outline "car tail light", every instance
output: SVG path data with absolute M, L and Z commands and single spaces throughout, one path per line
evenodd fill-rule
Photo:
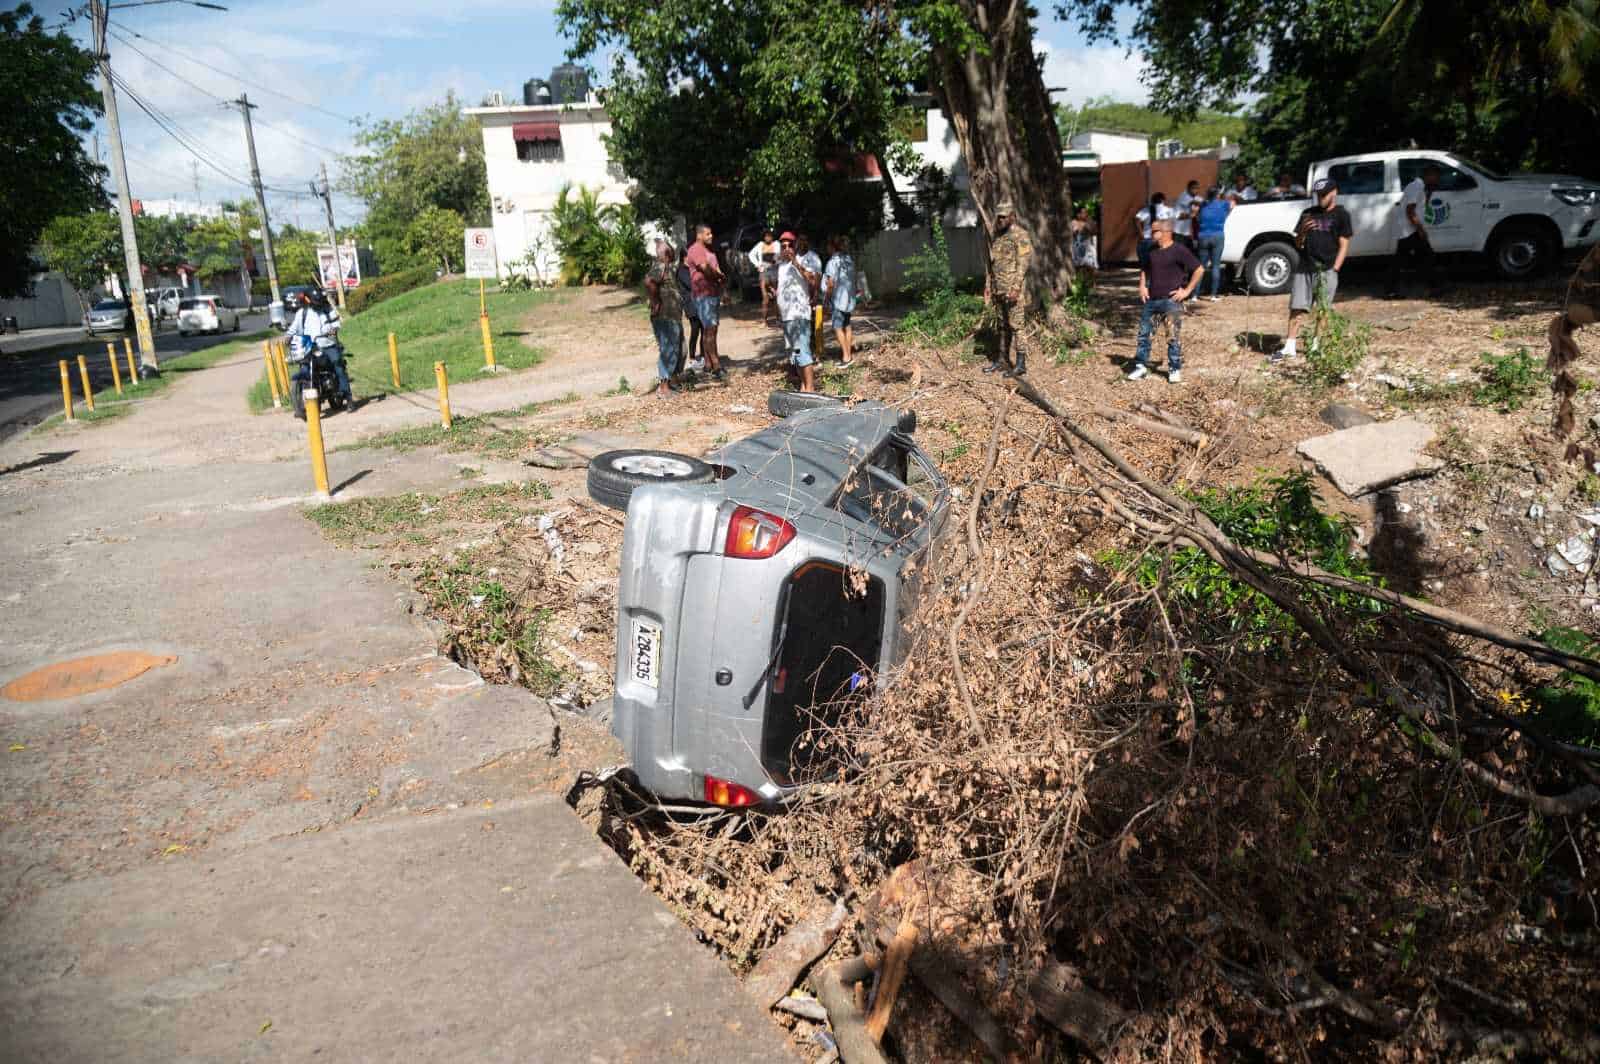
M 760 805 L 761 799 L 757 793 L 738 784 L 709 775 L 704 778 L 704 796 L 706 802 L 719 806 L 736 808 Z
M 747 559 L 763 559 L 773 557 L 795 538 L 796 531 L 793 525 L 783 518 L 742 505 L 733 512 L 728 529 L 725 550 L 726 556 Z

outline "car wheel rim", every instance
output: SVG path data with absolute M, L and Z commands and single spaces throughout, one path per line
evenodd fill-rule
M 1529 271 L 1538 259 L 1538 246 L 1535 241 L 1527 239 L 1508 241 L 1502 245 L 1500 253 L 1501 266 L 1508 273 L 1524 273 Z
M 686 462 L 680 459 L 656 455 L 630 455 L 611 460 L 611 465 L 615 470 L 632 475 L 660 478 L 687 477 L 693 473 L 693 468 Z
M 1280 255 L 1271 255 L 1261 260 L 1257 265 L 1256 272 L 1258 282 L 1262 288 L 1274 288 L 1282 285 L 1287 281 L 1290 271 L 1290 266 L 1287 257 Z

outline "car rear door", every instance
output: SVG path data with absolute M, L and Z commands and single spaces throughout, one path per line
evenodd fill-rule
M 1345 207 L 1351 218 L 1353 232 L 1348 254 L 1353 257 L 1391 254 L 1394 246 L 1394 215 L 1400 194 L 1395 185 L 1391 165 L 1380 159 L 1339 162 L 1328 168 L 1328 175 L 1339 184 L 1338 203 Z
M 1400 185 L 1402 189 L 1430 166 L 1437 167 L 1440 173 L 1439 186 L 1426 194 L 1420 216 L 1435 252 L 1478 251 L 1482 246 L 1483 189 L 1476 177 L 1441 157 L 1401 157 L 1398 164 Z

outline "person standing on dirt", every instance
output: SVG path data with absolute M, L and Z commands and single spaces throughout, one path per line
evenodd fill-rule
M 794 234 L 786 231 L 781 235 L 777 283 L 777 304 L 790 363 L 800 373 L 802 392 L 815 392 L 815 361 L 811 348 L 813 276 L 802 263 Z
M 1319 301 L 1331 306 L 1337 289 L 1339 272 L 1344 263 L 1353 231 L 1350 216 L 1345 208 L 1336 204 L 1339 185 L 1332 179 L 1324 177 L 1315 182 L 1312 191 L 1316 203 L 1300 213 L 1296 228 L 1295 244 L 1299 253 L 1297 267 L 1292 277 L 1287 335 L 1281 350 L 1269 358 L 1274 363 L 1297 354 L 1297 337 L 1306 315 Z
M 1026 373 L 1025 354 L 1018 330 L 1022 323 L 1024 311 L 1023 300 L 1032 249 L 1030 235 L 1015 220 L 1013 203 L 1003 202 L 996 207 L 994 217 L 994 236 L 990 243 L 990 261 L 985 291 L 985 301 L 995 308 L 999 333 L 999 346 L 995 357 L 982 370 L 987 374 L 1002 368 L 1007 376 L 1021 376 Z
M 692 294 L 692 273 L 686 262 L 687 249 L 679 251 L 675 278 L 679 291 L 680 301 L 685 310 L 689 326 L 687 342 L 681 350 L 674 376 L 682 375 L 686 368 L 697 373 L 705 366 L 700 352 L 701 326 L 694 306 Z
M 713 232 L 710 226 L 703 223 L 697 226 L 695 243 L 689 250 L 685 260 L 691 272 L 691 292 L 695 314 L 699 319 L 702 331 L 702 345 L 704 357 L 714 379 L 724 382 L 727 378 L 726 370 L 722 367 L 717 346 L 717 337 L 720 318 L 720 298 L 725 282 L 724 272 L 712 247 Z
M 757 272 L 762 301 L 763 325 L 770 325 L 773 302 L 776 286 L 777 260 L 780 247 L 771 228 L 763 231 L 762 239 L 751 249 L 749 260 Z
M 1181 332 L 1184 302 L 1199 284 L 1204 272 L 1199 261 L 1187 247 L 1174 242 L 1171 220 L 1155 222 L 1152 230 L 1156 246 L 1150 251 L 1148 267 L 1140 274 L 1141 317 L 1137 339 L 1135 363 L 1125 378 L 1130 381 L 1140 380 L 1149 375 L 1148 363 L 1155 318 L 1166 317 L 1170 330 L 1167 352 L 1168 382 L 1174 384 L 1181 383 Z
M 1434 251 L 1426 227 L 1427 204 L 1439 184 L 1441 172 L 1436 164 L 1427 164 L 1420 175 L 1404 187 L 1396 216 L 1395 233 L 1397 240 L 1395 253 L 1390 262 L 1386 287 L 1386 298 L 1393 299 L 1400 297 L 1399 286 L 1402 264 L 1409 259 L 1416 266 L 1430 296 L 1439 294 L 1434 271 L 1435 264 Z
M 1208 190 L 1205 202 L 1199 209 L 1196 222 L 1198 235 L 1198 257 L 1207 270 L 1210 282 L 1209 300 L 1214 303 L 1221 300 L 1223 269 L 1222 256 L 1226 220 L 1233 206 L 1229 200 L 1221 195 L 1221 187 L 1213 186 Z
M 1184 192 L 1177 198 L 1174 209 L 1174 226 L 1175 240 L 1189 247 L 1191 251 L 1196 251 L 1194 222 L 1196 213 L 1203 201 L 1200 181 L 1191 179 L 1187 184 Z
M 658 382 L 657 397 L 665 399 L 675 387 L 671 382 L 677 372 L 683 343 L 682 312 L 681 298 L 675 274 L 676 252 L 665 240 L 656 242 L 656 260 L 644 280 L 649 299 L 650 318 L 658 347 Z
M 1173 218 L 1173 210 L 1166 202 L 1166 193 L 1154 192 L 1148 204 L 1135 213 L 1133 223 L 1138 235 L 1138 239 L 1136 255 L 1141 269 L 1145 269 L 1148 264 L 1148 254 L 1154 243 L 1152 228 L 1155 222 Z
M 847 238 L 835 235 L 830 242 L 831 255 L 823 274 L 823 291 L 824 305 L 829 311 L 833 330 L 840 343 L 842 355 L 842 365 L 849 366 L 853 363 L 853 339 L 852 316 L 856 306 L 857 290 L 856 266 L 849 252 Z

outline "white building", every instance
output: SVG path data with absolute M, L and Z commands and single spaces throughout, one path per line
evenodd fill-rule
M 1150 137 L 1141 133 L 1091 128 L 1074 133 L 1070 138 L 1067 151 L 1081 158 L 1083 153 L 1093 153 L 1099 165 L 1145 161 L 1150 158 Z
M 152 217 L 173 218 L 185 216 L 198 219 L 215 220 L 224 217 L 224 211 L 220 203 L 207 203 L 178 199 L 135 199 L 134 214 Z
M 625 205 L 629 183 L 619 168 L 611 162 L 603 139 L 612 128 L 603 106 L 592 100 L 583 103 L 492 106 L 465 109 L 465 113 L 479 118 L 483 140 L 499 274 L 504 277 L 532 251 L 537 254 L 536 272 L 553 281 L 559 261 L 549 238 L 549 216 L 564 185 L 583 186 L 597 191 L 601 205 Z

